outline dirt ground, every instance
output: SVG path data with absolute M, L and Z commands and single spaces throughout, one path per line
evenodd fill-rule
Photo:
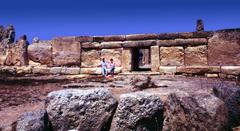
M 29 111 L 33 111 L 37 109 L 44 108 L 44 101 L 48 93 L 52 91 L 60 90 L 64 88 L 73 88 L 75 83 L 79 83 L 88 88 L 92 88 L 90 83 L 98 82 L 98 86 L 101 87 L 108 86 L 115 96 L 118 97 L 121 93 L 131 92 L 131 90 L 128 86 L 128 78 L 123 77 L 114 79 L 103 80 L 98 77 L 86 77 L 75 79 L 57 79 L 53 80 L 54 76 L 51 78 L 47 78 L 41 79 L 37 77 L 34 79 L 25 78 L 27 79 L 10 79 L 8 80 L 4 79 L 0 79 L 0 127 L 5 127 L 10 125 L 23 113 Z M 217 79 L 195 78 L 174 78 L 170 77 L 164 78 L 160 77 L 157 81 L 163 81 L 159 84 L 165 84 L 173 86 L 182 84 L 189 83 L 184 85 L 192 86 L 192 84 L 202 86 L 202 85 L 207 86 L 212 86 L 220 83 Z M 239 84 L 239 81 L 228 81 L 231 83 Z M 158 91 L 153 89 L 148 90 L 151 91 Z M 68 85 L 70 87 L 62 86 L 64 85 Z M 86 85 L 83 84 L 86 83 Z M 78 86 L 80 85 L 75 85 Z

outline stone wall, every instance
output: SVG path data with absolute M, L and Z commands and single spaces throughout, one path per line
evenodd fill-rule
M 118 72 L 131 72 L 133 68 L 133 49 L 149 49 L 151 55 L 149 58 L 151 62 L 151 71 L 160 74 L 188 74 L 186 75 L 198 74 L 217 77 L 220 76 L 228 77 L 239 76 L 240 60 L 240 29 L 226 29 L 228 30 L 208 31 L 187 32 L 179 33 L 144 34 L 121 35 L 105 36 L 89 36 L 59 37 L 49 41 L 31 44 L 28 48 L 28 55 L 30 59 L 30 63 L 34 63 L 34 69 L 38 69 L 35 65 L 41 66 L 51 69 L 50 73 L 68 74 L 67 72 L 71 72 L 70 74 L 76 74 L 80 73 L 85 74 L 101 74 L 100 63 L 101 58 L 105 58 L 108 62 L 112 58 L 116 64 Z

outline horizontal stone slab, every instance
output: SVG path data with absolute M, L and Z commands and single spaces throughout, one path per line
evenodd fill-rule
M 66 37 L 57 37 L 53 39 L 53 41 L 58 42 L 71 42 L 69 43 L 74 42 L 75 42 L 76 37 L 74 36 L 68 36 Z
M 93 37 L 91 36 L 77 36 L 76 38 L 75 36 L 75 41 L 82 42 L 93 42 Z
M 213 73 L 220 73 L 220 66 L 180 66 L 178 67 L 177 68 L 177 73 L 181 73 L 192 74 L 198 74 Z
M 240 75 L 240 66 L 221 66 L 221 72 L 228 75 Z
M 63 67 L 51 67 L 50 69 L 50 73 L 53 74 L 61 74 L 62 68 Z
M 134 40 L 147 40 L 158 39 L 158 35 L 156 34 L 132 34 L 130 35 L 126 35 L 126 39 L 127 41 Z
M 80 74 L 80 67 L 63 67 L 61 71 L 61 74 L 71 75 L 75 75 Z
M 100 43 L 98 42 L 83 42 L 85 43 L 81 43 L 81 48 L 86 49 L 96 49 L 100 48 Z
M 125 41 L 126 40 L 126 36 L 124 35 L 111 35 L 109 36 L 104 36 L 104 40 L 105 42 L 112 41 Z
M 36 66 L 32 68 L 32 73 L 35 74 L 39 74 L 48 75 L 50 72 L 50 68 L 45 66 Z
M 100 48 L 108 49 L 115 48 L 121 48 L 124 42 L 120 41 L 115 41 L 117 42 L 103 42 L 100 44 Z
M 86 74 L 97 75 L 101 75 L 101 68 L 81 68 L 81 74 Z M 121 67 L 116 67 L 115 72 L 115 74 L 121 73 Z M 107 69 L 108 73 L 110 72 L 110 69 Z
M 161 40 L 165 40 L 178 39 L 182 39 L 197 38 L 207 38 L 212 36 L 213 34 L 214 33 L 210 31 L 208 32 L 191 32 L 175 33 L 162 33 L 158 35 L 158 39 Z
M 156 41 L 154 40 L 144 40 L 140 41 L 126 41 L 123 43 L 123 47 L 127 48 L 138 47 L 147 47 L 156 45 Z
M 194 46 L 203 45 L 207 45 L 207 39 L 205 38 L 195 38 L 193 39 L 183 39 L 167 40 L 158 40 L 156 43 L 157 45 L 162 46 L 167 46 L 165 47 L 174 46 Z
M 16 67 L 16 73 L 19 74 L 23 74 L 21 75 L 27 74 L 31 74 L 32 72 L 32 66 L 19 66 L 21 67 Z
M 175 74 L 177 71 L 177 67 L 175 66 L 160 66 L 159 69 L 160 74 Z

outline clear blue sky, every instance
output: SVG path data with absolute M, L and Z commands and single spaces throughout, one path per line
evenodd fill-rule
M 12 23 L 15 26 L 17 37 L 23 34 L 26 34 L 31 42 L 34 36 L 37 36 L 41 39 L 50 39 L 57 36 L 93 35 L 129 34 L 144 33 L 178 32 L 195 31 L 196 19 L 201 18 L 204 20 L 206 30 L 213 30 L 227 28 L 233 28 L 240 27 L 240 0 L 186 0 L 104 0 L 4 0 L 1 1 L 0 14 L 0 24 L 5 26 Z

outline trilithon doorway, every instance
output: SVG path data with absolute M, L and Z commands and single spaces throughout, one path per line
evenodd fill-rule
M 151 55 L 150 48 L 133 48 L 132 53 L 132 71 L 150 71 L 151 69 Z

